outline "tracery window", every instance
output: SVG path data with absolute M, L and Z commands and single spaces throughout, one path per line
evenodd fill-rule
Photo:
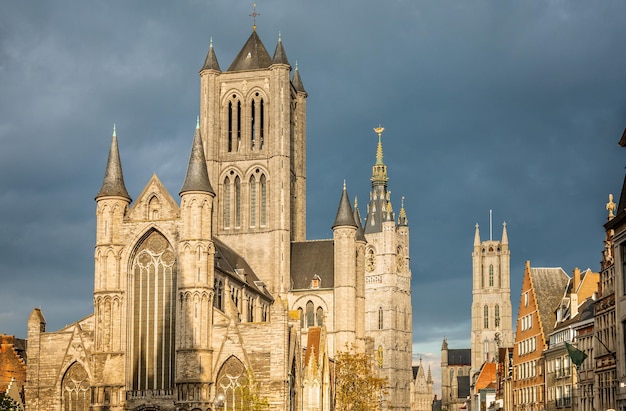
M 83 366 L 79 363 L 75 361 L 67 370 L 64 376 L 61 384 L 62 408 L 63 411 L 89 411 L 91 402 L 91 388 L 88 376 Z
M 324 311 L 322 307 L 318 307 L 316 311 L 316 316 L 317 326 L 321 327 L 323 325 L 324 317 Z
M 216 397 L 221 396 L 224 400 L 223 409 L 228 411 L 235 410 L 244 409 L 244 394 L 248 387 L 248 380 L 246 370 L 242 362 L 236 356 L 231 356 L 225 361 L 220 370 L 216 382 Z
M 134 390 L 170 389 L 174 387 L 175 337 L 175 306 L 176 278 L 177 272 L 176 255 L 171 245 L 160 232 L 152 231 L 139 246 L 132 261 L 131 283 L 133 287 L 132 326 L 132 386 Z
M 490 265 L 489 268 L 489 286 L 492 287 L 494 286 L 494 270 L 493 265 Z

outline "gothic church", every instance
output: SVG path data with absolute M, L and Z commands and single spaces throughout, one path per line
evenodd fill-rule
M 381 374 L 389 378 L 383 408 L 410 410 L 412 316 L 409 257 L 409 230 L 403 203 L 397 219 L 393 211 L 382 147 L 382 128 L 377 128 L 378 142 L 371 180 L 371 191 L 364 225 L 355 201 L 353 208 L 345 185 L 337 194 L 339 202 L 331 240 L 306 240 L 306 92 L 297 67 L 293 72 L 280 38 L 271 57 L 254 29 L 227 71 L 221 69 L 212 43 L 200 72 L 200 113 L 193 138 L 187 171 L 177 202 L 154 174 L 134 202 L 125 187 L 116 134 L 114 130 L 102 186 L 96 197 L 96 241 L 94 255 L 94 313 L 58 331 L 48 332 L 42 310 L 34 309 L 28 321 L 28 371 L 26 393 L 27 410 L 144 410 L 234 410 L 252 402 L 273 410 L 333 410 L 333 357 L 348 345 L 372 353 Z

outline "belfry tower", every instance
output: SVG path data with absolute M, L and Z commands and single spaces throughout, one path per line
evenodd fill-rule
M 410 386 L 412 378 L 412 320 L 411 293 L 410 289 L 411 273 L 409 262 L 409 227 L 403 200 L 397 222 L 393 210 L 388 183 L 387 168 L 383 160 L 382 134 L 385 128 L 379 127 L 374 129 L 378 136 L 376 161 L 372 169 L 372 186 L 364 231 L 367 242 L 365 253 L 365 283 L 366 335 L 372 338 L 377 352 L 378 364 L 389 381 L 387 406 L 396 410 L 403 409 L 410 402 L 405 400 L 410 398 Z
M 496 357 L 499 347 L 509 347 L 513 344 L 512 313 L 510 290 L 510 253 L 506 228 L 506 223 L 503 223 L 502 240 L 498 241 L 492 239 L 490 234 L 489 240 L 481 242 L 478 224 L 476 224 L 474 243 L 474 249 L 472 254 L 473 268 L 473 290 L 471 344 L 471 373 L 477 372 L 485 361 L 497 361 Z
M 200 128 L 206 156 L 208 172 L 214 183 L 216 191 L 216 202 L 213 217 L 214 233 L 236 248 L 237 252 L 246 256 L 251 266 L 256 267 L 260 278 L 272 293 L 285 294 L 289 288 L 290 242 L 305 240 L 306 206 L 306 93 L 296 67 L 293 77 L 280 35 L 273 56 L 269 54 L 258 35 L 256 27 L 228 69 L 221 71 L 212 43 L 200 73 Z M 273 244 L 261 251 L 259 244 Z

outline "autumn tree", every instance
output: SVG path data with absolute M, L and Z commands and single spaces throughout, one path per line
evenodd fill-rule
M 353 346 L 344 351 L 338 352 L 335 358 L 335 409 L 339 409 L 345 411 L 373 411 L 382 409 L 382 398 L 386 394 L 385 387 L 388 383 L 387 377 L 383 378 L 378 376 L 378 369 L 374 367 L 374 362 L 372 356 L 362 352 L 357 352 Z

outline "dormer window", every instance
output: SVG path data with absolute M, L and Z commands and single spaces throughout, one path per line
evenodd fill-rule
M 321 283 L 321 278 L 316 274 L 315 274 L 311 282 L 311 287 L 312 289 L 316 289 L 320 287 Z

